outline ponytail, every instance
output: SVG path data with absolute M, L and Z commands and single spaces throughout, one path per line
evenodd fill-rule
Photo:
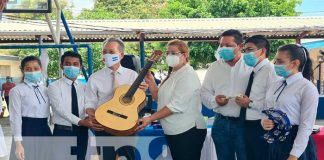
M 173 68 L 174 67 L 169 67 L 168 69 L 168 73 L 166 78 L 165 78 L 161 84 L 162 86 L 170 76 L 172 72 Z
M 301 46 L 302 50 L 303 49 L 305 56 L 306 60 L 304 64 L 302 66 L 302 71 L 301 69 L 304 78 L 308 79 L 308 80 L 312 81 L 314 80 L 313 73 L 312 64 L 312 60 L 310 58 L 309 53 L 307 49 L 305 47 Z

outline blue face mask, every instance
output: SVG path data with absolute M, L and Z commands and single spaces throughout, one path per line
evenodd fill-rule
M 225 61 L 230 61 L 234 59 L 235 58 L 234 49 L 233 47 L 220 47 L 219 49 L 218 47 L 217 53 L 219 54 L 220 58 L 221 58 Z
M 71 66 L 64 66 L 64 70 L 63 71 L 65 76 L 72 79 L 77 78 L 80 72 L 80 68 L 79 67 Z
M 288 70 L 286 67 L 286 65 L 274 65 L 274 68 L 277 75 L 281 77 L 287 78 L 292 72 L 293 71 Z
M 36 83 L 41 81 L 42 79 L 42 75 L 41 71 L 37 71 L 33 72 L 25 72 L 24 75 L 25 79 L 33 83 Z
M 259 59 L 259 57 L 258 59 L 255 55 L 255 52 L 251 52 L 249 53 L 245 53 L 243 57 L 245 64 L 251 67 L 254 67 L 257 63 Z

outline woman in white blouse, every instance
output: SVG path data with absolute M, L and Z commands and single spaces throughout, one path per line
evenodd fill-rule
M 275 70 L 277 75 L 284 78 L 273 84 L 267 92 L 266 99 L 267 107 L 278 109 L 286 113 L 290 121 L 293 126 L 285 141 L 276 141 L 269 145 L 269 151 L 267 157 L 270 160 L 295 160 L 299 159 L 306 160 L 316 160 L 316 148 L 313 140 L 310 136 L 316 119 L 319 95 L 317 89 L 311 81 L 312 77 L 312 62 L 309 56 L 307 49 L 299 45 L 289 44 L 279 48 L 275 60 Z M 266 130 L 271 130 L 274 126 L 271 120 L 267 119 L 262 121 L 263 128 Z
M 152 94 L 153 99 L 158 102 L 158 111 L 152 115 L 138 120 L 142 124 L 137 128 L 140 130 L 155 120 L 160 120 L 166 136 L 167 143 L 171 151 L 172 158 L 175 160 L 200 160 L 201 151 L 207 131 L 205 122 L 201 113 L 201 107 L 200 90 L 201 84 L 195 71 L 188 63 L 189 59 L 189 48 L 185 42 L 177 39 L 171 41 L 167 44 L 166 61 L 169 67 L 173 67 L 169 70 L 169 74 L 158 89 L 156 83 L 155 85 L 154 77 L 149 73 L 145 80 L 149 84 L 149 88 Z
M 33 56 L 26 56 L 21 62 L 21 70 L 23 74 L 23 81 L 11 90 L 9 94 L 10 96 L 10 111 L 10 123 L 15 142 L 11 150 L 12 151 L 10 159 L 17 159 L 21 160 L 34 159 L 50 159 L 50 155 L 46 155 L 51 150 L 46 150 L 46 147 L 41 145 L 38 136 L 51 136 L 52 134 L 50 128 L 49 128 L 47 119 L 49 115 L 49 103 L 46 88 L 40 84 L 42 79 L 41 66 L 41 62 L 37 57 Z M 31 137 L 24 139 L 23 141 L 23 137 Z M 38 137 L 30 138 L 34 136 Z

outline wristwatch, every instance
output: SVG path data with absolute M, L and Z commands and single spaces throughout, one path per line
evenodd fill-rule
M 247 108 L 251 109 L 252 107 L 253 101 L 251 99 Z

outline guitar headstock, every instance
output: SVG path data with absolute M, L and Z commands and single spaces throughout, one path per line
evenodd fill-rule
M 154 50 L 150 58 L 149 57 L 149 61 L 155 62 L 159 61 L 162 56 L 163 56 L 163 52 L 160 50 Z

